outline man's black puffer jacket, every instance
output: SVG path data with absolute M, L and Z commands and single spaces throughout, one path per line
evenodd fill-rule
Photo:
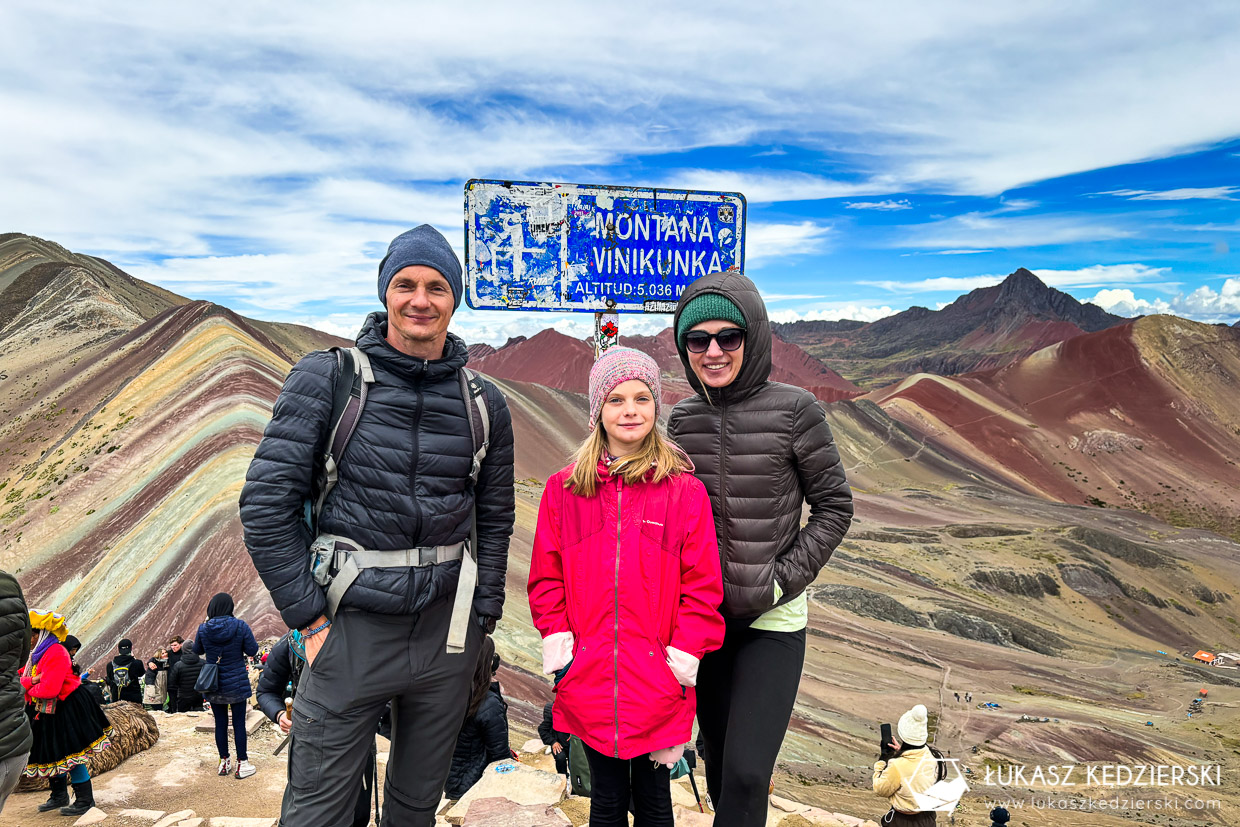
M 30 752 L 32 744 L 32 733 L 25 710 L 24 692 L 19 680 L 19 672 L 30 655 L 31 628 L 27 606 L 17 580 L 8 572 L 0 571 L 0 761 Z
M 459 733 L 444 793 L 449 799 L 458 799 L 477 783 L 490 763 L 511 757 L 508 739 L 507 705 L 501 696 L 498 682 L 492 682 L 474 716 L 466 719 Z
M 698 394 L 678 402 L 669 416 L 668 433 L 689 455 L 710 497 L 716 526 L 724 580 L 723 616 L 735 618 L 754 618 L 775 607 L 774 581 L 784 590 L 779 605 L 799 596 L 818 574 L 848 530 L 853 516 L 852 494 L 824 412 L 810 391 L 770 380 L 772 336 L 765 306 L 752 280 L 731 271 L 698 278 L 682 295 L 672 324 L 675 330 L 686 304 L 705 292 L 723 295 L 739 308 L 746 319 L 746 335 L 740 369 L 732 383 L 719 389 L 705 387 L 693 371 L 682 340 L 676 342 L 688 380 Z M 811 506 L 806 526 L 800 526 L 802 505 Z
M 428 361 L 405 355 L 386 343 L 387 313 L 371 313 L 356 343 L 369 357 L 375 376 L 360 421 L 340 461 L 339 482 L 326 501 L 319 523 L 321 532 L 347 537 L 366 548 L 380 551 L 453 544 L 468 538 L 472 503 L 477 499 L 479 578 L 473 605 L 477 615 L 498 618 L 502 613 L 508 546 L 514 523 L 513 435 L 510 412 L 497 387 L 486 381 L 491 426 L 490 443 L 474 493 L 468 487 L 474 446 L 457 372 L 468 359 L 465 342 L 449 333 L 442 358 Z M 309 575 L 309 547 L 312 540 L 303 520 L 303 503 L 310 494 L 313 472 L 329 433 L 336 362 L 334 353 L 322 351 L 306 355 L 289 374 L 247 475 L 240 502 L 245 541 L 256 568 L 289 628 L 304 628 L 326 611 L 325 594 Z M 460 569 L 459 561 L 417 568 L 363 569 L 340 604 L 382 614 L 414 614 L 436 598 L 454 594 Z

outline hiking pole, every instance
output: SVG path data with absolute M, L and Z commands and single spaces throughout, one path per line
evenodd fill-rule
M 284 738 L 276 748 L 273 753 L 273 756 L 279 754 L 289 742 L 291 738 L 291 731 Z M 285 697 L 285 709 L 291 722 L 292 708 L 293 701 L 291 697 Z
M 697 765 L 697 751 L 691 748 L 685 748 L 683 756 L 689 771 L 688 774 L 691 786 L 698 804 L 700 812 L 705 813 L 702 800 L 698 790 L 693 772 Z
M 690 783 L 699 807 L 700 812 L 704 813 L 704 807 L 696 783 L 692 770 L 689 774 Z

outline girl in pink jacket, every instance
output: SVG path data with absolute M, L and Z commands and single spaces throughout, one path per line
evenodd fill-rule
M 553 728 L 581 737 L 591 767 L 591 827 L 625 825 L 630 795 L 636 808 L 635 827 L 672 827 L 669 772 L 690 737 L 696 706 L 694 686 L 700 657 L 721 645 L 725 625 L 717 608 L 722 600 L 722 581 L 712 511 L 704 486 L 692 474 L 693 464 L 658 428 L 661 391 L 658 366 L 639 350 L 614 347 L 597 361 L 590 373 L 590 434 L 578 451 L 575 462 L 548 479 L 543 495 L 533 549 L 528 590 L 533 621 L 543 637 L 544 672 L 558 673 Z

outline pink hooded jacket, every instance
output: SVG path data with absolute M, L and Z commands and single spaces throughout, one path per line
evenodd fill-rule
M 600 753 L 625 760 L 688 742 L 697 705 L 694 688 L 699 658 L 722 645 L 725 626 L 718 609 L 724 593 L 711 506 L 704 485 L 690 473 L 675 474 L 657 483 L 626 484 L 599 462 L 599 491 L 587 499 L 563 487 L 573 468 L 565 468 L 549 479 L 543 494 L 533 549 L 528 590 L 533 622 L 544 638 L 544 672 L 556 672 L 571 660 L 573 664 L 556 688 L 554 727 L 575 735 Z

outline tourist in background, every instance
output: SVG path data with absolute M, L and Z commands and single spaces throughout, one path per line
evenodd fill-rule
M 772 340 L 766 308 L 754 284 L 737 271 L 699 277 L 681 296 L 673 322 L 678 352 L 695 395 L 679 402 L 669 415 L 668 432 L 688 453 L 710 495 L 724 575 L 722 612 L 728 623 L 723 646 L 703 658 L 699 680 L 698 716 L 708 789 L 716 810 L 715 827 L 759 827 L 766 824 L 770 781 L 796 699 L 805 656 L 808 607 L 806 591 L 848 530 L 853 514 L 852 496 L 823 410 L 809 391 L 770 381 Z M 809 503 L 808 523 L 800 525 L 803 504 Z
M 145 664 L 143 699 L 144 708 L 150 711 L 163 710 L 166 700 L 167 674 L 166 650 L 158 650 Z
M 172 671 L 181 659 L 184 640 L 178 635 L 170 638 L 167 647 L 167 653 L 166 664 L 168 673 L 166 710 L 173 713 L 178 711 L 178 690 L 172 683 Z
M 489 635 L 484 638 L 475 672 L 470 701 L 465 720 L 458 736 L 444 795 L 451 799 L 458 799 L 481 778 L 488 764 L 511 757 L 506 703 L 501 697 L 499 684 L 494 678 L 498 665 L 493 638 Z
M 670 771 L 691 736 L 699 659 L 720 644 L 725 625 L 718 611 L 722 586 L 711 508 L 705 488 L 691 473 L 693 464 L 658 428 L 661 390 L 658 367 L 650 357 L 633 349 L 612 347 L 593 365 L 589 379 L 589 433 L 571 465 L 549 478 L 542 496 L 533 548 L 528 590 L 533 621 L 543 638 L 544 673 L 560 673 L 553 713 L 554 727 L 582 739 L 591 769 L 591 826 L 626 826 L 630 799 L 641 827 L 671 827 Z
M 193 641 L 185 641 L 182 647 L 179 658 L 169 671 L 169 689 L 170 705 L 174 690 L 177 703 L 175 710 L 170 707 L 169 711 L 181 713 L 193 711 L 197 712 L 203 709 L 203 697 L 195 688 L 202 667 L 203 661 L 193 647 Z
M 233 615 L 234 603 L 230 595 L 221 592 L 211 598 L 207 609 L 208 620 L 199 626 L 195 639 L 194 650 L 204 657 L 205 662 L 218 664 L 218 684 L 215 691 L 203 695 L 211 707 L 215 722 L 215 738 L 219 756 L 218 775 L 225 776 L 234 773 L 237 779 L 249 778 L 257 771 L 247 757 L 246 700 L 252 696 L 245 656 L 254 656 L 259 648 L 249 625 Z M 228 730 L 230 712 L 238 759 L 234 767 L 229 753 Z
M 79 678 L 73 672 L 68 652 L 61 643 L 67 636 L 66 617 L 55 612 L 32 610 L 29 614 L 32 636 L 29 662 L 22 672 L 20 682 L 25 691 L 26 709 L 32 733 L 32 745 L 24 776 L 48 778 L 51 792 L 48 800 L 37 808 L 40 813 L 56 809 L 64 816 L 81 816 L 94 806 L 93 791 L 87 762 L 90 754 L 104 751 L 110 744 L 111 725 L 101 708 L 82 686 Z M 74 789 L 74 802 L 70 804 L 67 789 L 71 781 Z
M 131 639 L 125 638 L 118 643 L 118 654 L 108 663 L 106 671 L 106 681 L 111 692 L 112 701 L 127 701 L 139 704 L 143 703 L 144 674 L 145 670 L 142 661 L 132 655 L 133 645 Z
M 30 655 L 32 635 L 28 611 L 21 588 L 14 576 L 6 571 L 0 571 L 0 813 L 3 812 L 5 800 L 19 783 L 32 745 L 32 735 L 29 721 L 25 713 L 25 699 L 22 684 L 18 681 L 19 672 Z
M 896 735 L 891 742 L 881 745 L 880 760 L 874 764 L 873 789 L 878 796 L 888 799 L 890 810 L 880 819 L 884 827 L 931 827 L 936 824 L 936 812 L 922 812 L 914 795 L 924 793 L 946 775 L 946 766 L 928 744 L 928 714 L 925 705 L 918 704 L 903 714 L 898 721 Z
M 557 774 L 568 775 L 568 753 L 570 741 L 570 734 L 555 729 L 553 720 L 554 700 L 544 705 L 542 722 L 538 726 L 538 734 L 542 742 L 551 748 Z

